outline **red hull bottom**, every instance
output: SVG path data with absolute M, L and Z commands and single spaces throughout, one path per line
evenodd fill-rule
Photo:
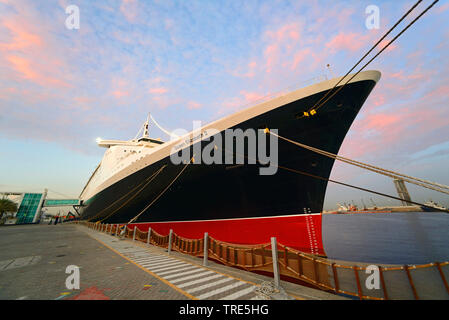
M 226 242 L 237 244 L 251 244 L 249 245 L 269 243 L 271 237 L 276 237 L 278 242 L 289 247 L 305 252 L 314 254 L 325 255 L 322 240 L 322 219 L 321 214 L 304 215 L 234 219 L 167 222 L 135 223 L 128 226 L 132 229 L 135 225 L 141 231 L 146 232 L 150 227 L 158 233 L 163 235 L 167 235 L 171 228 L 178 235 L 185 238 L 194 239 L 199 239 L 203 237 L 205 232 L 215 239 Z

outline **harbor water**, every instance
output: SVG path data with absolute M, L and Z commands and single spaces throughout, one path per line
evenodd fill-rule
M 438 212 L 397 212 L 393 213 L 337 214 L 326 214 L 322 215 L 323 231 L 323 241 L 326 254 L 331 259 L 383 264 L 424 264 L 437 261 L 449 261 L 449 214 Z

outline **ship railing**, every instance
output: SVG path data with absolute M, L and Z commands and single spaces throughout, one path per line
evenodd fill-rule
M 310 286 L 336 294 L 363 300 L 382 300 L 399 299 L 403 300 L 424 299 L 449 299 L 449 261 L 415 265 L 396 265 L 374 264 L 338 261 L 300 251 L 276 242 L 278 267 L 280 275 L 283 280 Z M 127 226 L 125 236 L 134 240 L 165 248 L 169 247 L 173 250 L 197 257 L 204 257 L 205 251 L 207 260 L 212 260 L 222 264 L 261 274 L 273 275 L 273 255 L 271 243 L 252 245 L 244 245 L 225 242 L 209 236 L 199 239 L 193 239 L 185 238 L 172 232 L 172 236 L 159 234 L 154 230 L 140 230 L 138 225 Z M 117 228 L 121 229 L 125 225 L 110 225 L 79 221 L 75 221 L 71 223 L 87 226 L 94 230 L 114 235 Z M 203 250 L 206 243 L 208 250 Z

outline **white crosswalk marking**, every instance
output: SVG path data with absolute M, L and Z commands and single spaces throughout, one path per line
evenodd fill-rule
M 207 284 L 197 287 L 187 290 L 185 290 L 189 293 L 192 293 L 200 291 L 204 289 L 218 285 L 224 283 L 234 280 L 235 279 L 229 278 L 225 278 L 218 281 Z
M 173 270 L 165 272 L 157 272 L 156 271 L 157 275 L 161 276 L 166 275 L 177 272 L 191 269 L 195 269 L 198 267 L 194 266 L 190 266 L 186 267 L 180 268 L 179 269 L 177 268 Z
M 175 284 L 183 281 L 192 279 L 213 273 L 213 271 L 208 271 L 200 273 L 199 273 L 189 276 L 178 279 L 177 279 L 170 281 L 171 283 Z
M 185 272 L 180 272 L 177 274 L 170 275 L 168 276 L 164 276 L 164 279 L 172 279 L 182 275 L 187 275 L 202 272 L 207 270 L 197 268 L 193 270 Z
M 153 269 L 165 266 L 174 265 L 177 263 L 179 264 L 184 262 L 179 262 L 179 260 L 170 260 L 168 261 L 161 262 L 155 263 L 142 263 L 141 265 L 146 267 L 149 268 Z
M 176 268 L 181 268 L 185 266 L 189 266 L 188 264 L 181 262 L 179 263 L 175 263 L 168 267 L 152 268 L 151 271 L 156 273 L 161 271 L 170 270 Z
M 163 255 L 159 256 L 146 254 L 147 255 L 143 255 L 136 257 L 132 257 L 135 259 L 140 259 L 145 258 L 152 259 L 169 258 L 169 257 Z
M 224 287 L 216 289 L 207 293 L 205 293 L 199 296 L 196 297 L 199 299 L 205 299 L 213 296 L 218 294 L 235 288 L 245 284 L 244 282 L 239 282 L 241 281 L 234 283 Z
M 224 300 L 247 299 L 260 299 L 254 292 L 255 285 L 250 284 L 212 270 L 178 258 L 177 256 L 169 256 L 163 252 L 141 249 L 131 248 L 136 245 L 133 243 L 116 241 L 114 237 L 100 233 L 94 233 L 93 236 L 97 237 L 106 243 L 133 262 L 152 272 L 156 276 L 172 284 L 173 286 L 183 290 L 186 295 L 190 294 L 199 299 L 216 299 L 217 296 Z
M 203 278 L 178 285 L 179 288 L 182 288 L 187 287 L 192 285 L 201 283 L 206 282 L 210 280 L 222 277 L 224 276 L 220 274 L 216 274 L 205 278 Z
M 134 261 L 139 262 L 156 262 L 160 261 L 171 260 L 171 259 L 166 257 L 150 258 L 146 257 L 148 258 L 135 259 L 133 258 Z
M 149 260 L 148 259 L 142 260 L 134 260 L 134 259 L 132 260 L 140 264 L 150 264 L 163 263 L 173 261 L 172 259 L 168 259 L 152 260 L 153 259 Z
M 255 287 L 247 287 L 249 288 L 244 289 L 229 295 L 222 298 L 219 300 L 234 300 L 240 297 L 250 293 L 253 292 L 254 288 Z

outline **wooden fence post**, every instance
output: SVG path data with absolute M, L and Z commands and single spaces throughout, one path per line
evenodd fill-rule
M 411 287 L 415 300 L 419 300 L 419 297 L 416 291 L 416 289 L 414 285 L 413 280 L 410 273 L 409 268 L 407 265 L 404 265 L 404 270 L 405 270 Z
M 449 286 L 446 279 L 444 274 L 441 268 L 441 266 L 439 262 L 435 262 L 435 266 L 436 265 L 443 282 L 444 285 L 448 293 L 449 293 Z

